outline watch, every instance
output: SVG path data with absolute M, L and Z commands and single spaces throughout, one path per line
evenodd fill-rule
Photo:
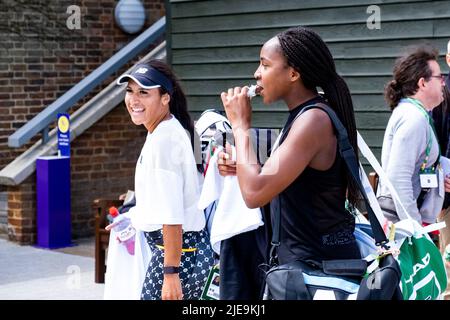
M 180 272 L 180 268 L 179 267 L 171 266 L 164 266 L 163 269 L 163 273 L 166 274 L 178 274 Z

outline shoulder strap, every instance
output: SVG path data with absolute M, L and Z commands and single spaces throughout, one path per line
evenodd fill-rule
M 333 124 L 337 136 L 339 152 L 341 156 L 344 160 L 351 175 L 358 187 L 364 199 L 367 208 L 369 219 L 377 246 L 381 246 L 385 247 L 388 241 L 382 228 L 371 207 L 365 191 L 360 179 L 358 162 L 353 148 L 349 141 L 347 131 L 333 110 L 325 104 L 321 103 L 317 103 L 316 105 L 307 106 L 303 108 L 296 118 L 308 110 L 315 108 L 321 109 L 328 114 Z M 278 194 L 278 207 L 274 214 L 274 221 L 272 243 L 272 253 L 280 243 L 279 235 L 281 214 L 281 198 Z M 295 119 L 290 126 L 283 132 L 283 136 L 287 135 Z

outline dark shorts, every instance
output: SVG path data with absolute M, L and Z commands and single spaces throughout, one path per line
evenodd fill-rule
M 264 274 L 260 266 L 267 261 L 267 237 L 265 233 L 265 227 L 263 225 L 257 229 L 240 234 L 234 236 L 221 242 L 220 253 L 220 300 L 258 300 L 262 299 L 264 284 Z

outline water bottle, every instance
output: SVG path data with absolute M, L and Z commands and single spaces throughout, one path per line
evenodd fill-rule
M 127 217 L 123 215 L 121 215 L 116 207 L 111 207 L 109 210 L 109 215 L 112 217 L 113 221 L 106 229 L 108 230 L 112 228 L 116 233 L 117 237 L 123 245 L 124 244 L 127 250 L 130 255 L 134 255 L 135 241 L 135 237 L 136 231 L 131 224 L 131 220 Z

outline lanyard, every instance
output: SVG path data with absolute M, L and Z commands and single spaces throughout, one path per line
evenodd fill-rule
M 404 99 L 401 99 L 407 101 L 414 105 L 425 117 L 427 120 L 437 140 L 437 135 L 433 120 L 425 109 L 425 108 L 422 103 L 418 100 L 413 98 L 408 98 Z M 425 152 L 425 158 L 420 170 L 424 170 L 429 158 L 429 155 L 431 150 L 432 142 L 432 138 L 431 133 L 429 137 L 429 138 Z M 440 153 L 440 148 L 438 148 L 439 153 L 438 158 L 439 159 L 441 154 Z

